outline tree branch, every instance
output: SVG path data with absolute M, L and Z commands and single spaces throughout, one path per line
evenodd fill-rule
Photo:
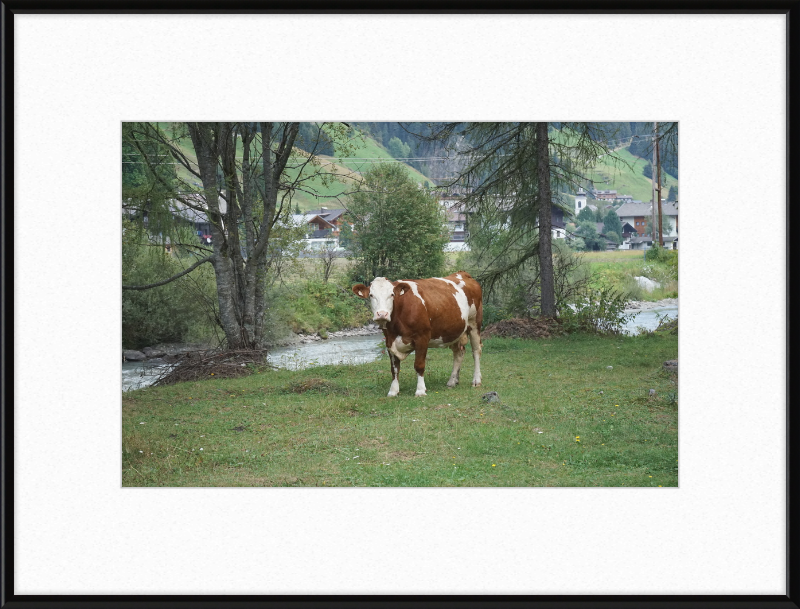
M 183 271 L 172 277 L 162 281 L 150 284 L 138 286 L 133 286 L 123 285 L 121 289 L 136 290 L 143 290 L 152 288 L 167 284 L 187 274 L 204 263 L 212 261 L 215 257 L 212 255 L 200 260 Z

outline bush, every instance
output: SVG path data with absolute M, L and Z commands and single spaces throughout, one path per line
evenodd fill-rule
M 331 282 L 325 283 L 318 280 L 310 280 L 303 284 L 292 286 L 282 297 L 283 317 L 290 328 L 296 332 L 314 332 L 335 331 L 345 328 L 361 326 L 369 321 L 371 314 L 365 301 L 353 295 L 349 288 L 342 287 Z
M 625 314 L 624 310 L 629 298 L 628 294 L 607 286 L 596 288 L 588 286 L 583 290 L 582 297 L 570 306 L 564 306 L 559 312 L 565 331 L 570 332 L 584 332 L 600 334 L 619 334 L 623 325 L 632 319 L 635 314 Z
M 215 280 L 212 266 L 206 263 L 188 275 L 165 285 L 145 290 L 122 290 L 122 342 L 124 347 L 137 349 L 163 342 L 183 342 L 197 340 L 207 340 L 213 334 L 216 300 Z M 192 257 L 184 259 L 168 254 L 160 247 L 127 244 L 128 249 L 123 256 L 123 283 L 127 285 L 143 285 L 170 277 L 194 263 L 196 259 Z

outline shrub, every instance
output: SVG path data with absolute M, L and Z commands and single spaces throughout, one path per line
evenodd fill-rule
M 365 302 L 357 297 L 348 289 L 337 285 L 331 282 L 325 283 L 319 280 L 311 280 L 299 285 L 294 285 L 283 296 L 282 302 L 284 318 L 293 331 L 300 332 L 336 331 L 345 328 L 359 326 L 369 322 L 370 312 Z
M 208 339 L 213 334 L 216 300 L 215 280 L 212 267 L 207 263 L 186 276 L 165 285 L 145 290 L 122 290 L 122 343 L 125 348 L 141 348 L 163 342 L 179 342 Z M 143 285 L 167 278 L 179 272 L 194 262 L 194 258 L 182 259 L 166 253 L 161 247 L 136 244 L 127 244 L 123 259 L 123 283 L 129 285 Z
M 564 328 L 567 332 L 575 332 L 580 331 L 599 334 L 619 334 L 623 325 L 633 318 L 633 314 L 626 314 L 624 310 L 629 298 L 628 294 L 608 286 L 598 288 L 586 286 L 581 295 L 583 296 L 570 306 L 564 306 L 559 312 Z

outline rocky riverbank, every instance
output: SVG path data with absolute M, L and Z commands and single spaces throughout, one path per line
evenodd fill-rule
M 381 334 L 381 329 L 375 324 L 370 324 L 366 326 L 358 328 L 353 328 L 334 332 L 326 333 L 323 337 L 320 333 L 306 334 L 301 333 L 294 336 L 285 346 L 293 344 L 305 344 L 329 339 L 354 336 L 362 336 L 376 334 Z
M 627 311 L 643 311 L 657 308 L 674 307 L 678 307 L 678 298 L 667 298 L 655 302 L 647 301 L 629 301 L 625 309 Z
M 171 343 L 146 347 L 141 350 L 123 350 L 122 355 L 123 361 L 136 362 L 146 362 L 150 364 L 167 364 L 176 362 L 187 353 L 207 351 L 213 348 L 210 344 L 202 343 Z M 367 326 L 326 333 L 322 335 L 318 333 L 307 334 L 303 333 L 293 334 L 272 344 L 269 348 L 290 346 L 300 344 L 307 344 L 328 339 L 353 336 L 361 336 L 381 333 L 380 328 L 375 324 L 368 324 Z

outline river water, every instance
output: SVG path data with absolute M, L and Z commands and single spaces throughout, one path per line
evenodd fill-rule
M 276 366 L 292 370 L 297 370 L 317 365 L 338 364 L 358 364 L 370 362 L 379 358 L 383 345 L 383 334 L 367 335 L 343 337 L 284 347 L 275 348 L 269 353 L 268 361 Z M 143 387 L 151 384 L 164 366 L 154 366 L 139 362 L 122 362 L 122 390 L 126 391 Z M 626 334 L 635 335 L 639 326 L 649 330 L 656 329 L 660 317 L 667 315 L 671 318 L 677 317 L 678 308 L 674 306 L 666 306 L 641 311 L 622 328 Z

